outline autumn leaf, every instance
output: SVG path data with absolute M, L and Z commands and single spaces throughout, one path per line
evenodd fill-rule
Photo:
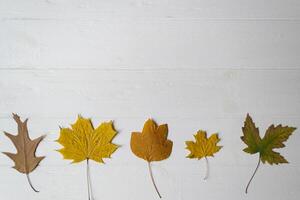
M 172 149 L 173 142 L 167 139 L 168 133 L 168 128 L 167 124 L 160 125 L 158 126 L 152 119 L 148 119 L 145 123 L 142 132 L 132 132 L 131 137 L 131 144 L 130 142 L 132 152 L 138 157 L 147 161 L 150 175 L 153 184 L 159 197 L 162 198 L 155 183 L 152 172 L 151 166 L 151 162 L 156 161 L 160 161 L 166 159 L 170 156 Z
M 27 180 L 31 187 L 35 192 L 39 192 L 33 186 L 30 179 L 29 174 L 30 173 L 36 169 L 36 168 L 39 164 L 45 157 L 36 157 L 35 153 L 38 146 L 44 137 L 44 136 L 39 137 L 33 140 L 30 139 L 27 126 L 28 119 L 26 119 L 23 123 L 20 118 L 17 114 L 13 114 L 13 118 L 17 124 L 18 128 L 18 134 L 16 135 L 11 134 L 7 132 L 4 132 L 7 137 L 11 140 L 16 148 L 17 152 L 16 154 L 7 152 L 2 152 L 14 161 L 15 165 L 16 166 L 12 167 L 21 173 L 26 174 Z
M 216 153 L 223 147 L 221 146 L 217 146 L 217 144 L 220 140 L 217 133 L 212 134 L 208 139 L 206 131 L 199 130 L 195 136 L 194 134 L 195 141 L 186 141 L 186 147 L 190 152 L 190 153 L 187 157 L 187 158 L 194 159 L 198 159 L 205 158 L 206 164 L 207 165 L 206 169 L 206 176 L 203 178 L 205 179 L 209 178 L 208 177 L 209 172 L 208 163 L 208 158 L 206 158 L 210 156 L 213 157 L 215 153 Z
M 283 163 L 289 163 L 280 153 L 273 151 L 273 149 L 286 147 L 282 142 L 288 141 L 289 136 L 297 129 L 293 127 L 283 126 L 281 124 L 277 126 L 272 125 L 267 129 L 265 134 L 262 139 L 259 134 L 259 130 L 256 126 L 249 114 L 248 113 L 246 119 L 244 123 L 244 127 L 242 127 L 243 135 L 240 139 L 248 146 L 242 150 L 250 154 L 254 154 L 259 153 L 259 160 L 256 168 L 250 180 L 247 185 L 245 193 L 247 193 L 250 184 L 252 180 L 260 165 L 260 162 L 266 163 L 266 162 L 272 165 L 275 164 L 277 165 Z
M 58 151 L 63 155 L 64 159 L 72 160 L 72 163 L 77 163 L 86 160 L 87 164 L 88 195 L 89 199 L 93 199 L 92 194 L 92 190 L 90 178 L 89 165 L 89 160 L 93 160 L 100 163 L 104 163 L 103 158 L 110 158 L 113 152 L 119 147 L 111 142 L 117 133 L 114 128 L 112 121 L 103 123 L 95 129 L 90 119 L 86 119 L 80 116 L 79 115 L 77 121 L 71 125 L 71 128 L 60 128 L 60 138 L 56 141 L 64 147 Z
M 204 157 L 204 158 L 209 156 L 214 157 L 212 156 L 222 148 L 221 146 L 217 146 L 217 144 L 220 140 L 217 133 L 213 134 L 208 138 L 207 139 L 207 134 L 205 131 L 199 130 L 196 135 L 194 135 L 196 142 L 190 141 L 186 141 L 186 146 L 187 144 L 186 150 L 187 148 L 190 152 L 190 154 L 186 157 L 191 158 L 195 158 L 200 159 Z

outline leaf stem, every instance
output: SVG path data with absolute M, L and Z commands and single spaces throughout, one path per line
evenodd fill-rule
M 30 186 L 33 190 L 34 192 L 38 193 L 39 191 L 34 188 L 30 179 L 29 174 L 26 173 L 26 175 L 28 182 Z
M 209 164 L 208 159 L 205 155 L 206 167 L 206 173 L 204 179 L 205 180 L 207 180 L 209 175 Z
M 257 171 L 260 165 L 261 160 L 259 156 L 259 158 L 258 163 L 253 174 L 250 179 L 246 187 L 245 193 L 247 194 L 249 186 Z
M 87 179 L 88 193 L 88 200 L 93 200 L 92 183 L 91 185 L 90 170 L 89 163 L 89 159 L 87 159 L 87 166 L 86 171 L 87 169 L 86 173 L 87 175 Z
M 155 183 L 152 171 L 151 167 L 151 163 L 149 162 L 148 161 L 148 166 L 151 179 L 155 189 L 160 199 L 161 198 L 163 197 L 161 196 Z

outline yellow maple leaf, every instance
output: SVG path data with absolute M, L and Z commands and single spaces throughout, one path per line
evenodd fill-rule
M 64 159 L 69 159 L 74 161 L 71 163 L 77 163 L 86 160 L 87 162 L 87 173 L 88 195 L 88 199 L 93 199 L 91 182 L 90 178 L 89 159 L 93 160 L 97 162 L 104 163 L 103 158 L 110 158 L 111 154 L 119 147 L 111 142 L 117 133 L 114 128 L 112 121 L 103 123 L 95 129 L 90 119 L 86 119 L 80 116 L 79 115 L 77 121 L 71 125 L 71 128 L 60 128 L 60 136 L 57 142 L 63 145 L 63 149 L 57 150 L 63 155 Z
M 199 130 L 195 136 L 194 134 L 194 137 L 196 141 L 186 141 L 186 150 L 187 148 L 190 152 L 190 154 L 186 156 L 188 157 L 186 158 L 196 159 L 200 159 L 204 157 L 206 161 L 207 167 L 207 171 L 206 175 L 204 179 L 207 179 L 208 177 L 208 161 L 207 157 L 209 156 L 213 157 L 215 153 L 216 153 L 223 147 L 221 146 L 217 146 L 217 144 L 220 140 L 217 133 L 212 134 L 208 139 L 206 131 Z
M 168 133 L 168 124 L 159 125 L 159 127 L 152 119 L 148 119 L 145 123 L 142 132 L 132 132 L 131 139 L 130 143 L 132 152 L 138 157 L 147 161 L 150 174 L 152 182 L 154 186 L 159 197 L 162 198 L 155 183 L 153 176 L 150 162 L 155 161 L 160 161 L 168 158 L 172 151 L 173 142 L 167 139 Z
M 220 140 L 217 133 L 213 134 L 208 138 L 207 139 L 207 134 L 205 131 L 199 130 L 196 135 L 194 135 L 196 142 L 190 141 L 186 141 L 186 146 L 187 144 L 186 150 L 187 148 L 190 152 L 190 153 L 187 157 L 192 159 L 193 158 L 201 159 L 201 158 L 209 156 L 212 156 L 222 148 L 221 146 L 217 146 L 217 144 Z
M 65 147 L 59 150 L 58 150 L 64 157 L 64 159 L 68 159 L 73 160 L 73 164 L 84 160 L 89 159 L 93 160 L 97 162 L 104 163 L 103 158 L 110 158 L 111 154 L 119 147 L 116 145 L 111 143 L 112 139 L 114 138 L 117 133 L 114 129 L 112 121 L 103 123 L 95 129 L 94 128 L 90 119 L 86 119 L 80 116 L 79 115 L 77 121 L 71 125 L 71 128 L 60 128 L 60 138 L 56 141 Z

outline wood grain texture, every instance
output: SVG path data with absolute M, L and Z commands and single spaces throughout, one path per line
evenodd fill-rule
M 95 20 L 112 18 L 119 19 L 140 19 L 145 20 L 166 19 L 170 20 L 175 19 L 205 19 L 209 18 L 222 20 L 233 19 L 241 20 L 246 19 L 260 19 L 264 20 L 268 19 L 295 20 L 299 20 L 300 15 L 299 11 L 300 7 L 299 1 L 295 0 L 287 0 L 283 1 L 279 0 L 229 0 L 225 1 L 211 0 L 189 0 L 185 1 L 175 0 L 113 0 L 109 1 L 99 0 L 47 0 L 41 1 L 31 0 L 25 2 L 21 0 L 1 0 L 0 5 L 1 19 L 8 20 L 41 20 L 45 19 L 72 20 Z
M 174 143 L 172 157 L 157 165 L 153 162 L 153 169 L 158 186 L 166 199 L 175 200 L 195 200 L 201 198 L 210 200 L 229 199 L 235 200 L 246 199 L 298 200 L 300 196 L 298 188 L 300 181 L 300 161 L 299 156 L 300 138 L 298 129 L 289 140 L 286 148 L 281 151 L 291 164 L 273 167 L 265 165 L 259 171 L 248 195 L 244 196 L 244 187 L 256 163 L 257 158 L 245 155 L 242 151 L 244 146 L 241 140 L 243 121 L 247 113 L 251 113 L 262 133 L 271 123 L 300 127 L 300 39 L 300 4 L 298 0 L 230 0 L 226 1 L 204 0 L 175 1 L 163 0 L 113 0 L 109 1 L 95 0 L 0 0 L 0 131 L 16 132 L 15 125 L 11 118 L 11 113 L 16 112 L 30 120 L 29 131 L 32 138 L 48 134 L 37 150 L 37 156 L 46 155 L 42 163 L 32 174 L 32 179 L 41 192 L 37 195 L 31 192 L 26 183 L 26 179 L 10 168 L 13 163 L 4 155 L 0 155 L 0 198 L 11 200 L 68 200 L 86 200 L 85 165 L 70 165 L 54 149 L 62 148 L 55 141 L 59 136 L 59 126 L 67 127 L 76 120 L 77 114 L 92 118 L 95 124 L 112 119 L 119 134 L 114 141 L 122 146 L 104 166 L 91 162 L 92 180 L 96 199 L 152 200 L 157 197 L 149 179 L 146 164 L 135 157 L 130 150 L 130 135 L 132 131 L 141 129 L 145 120 L 151 116 L 158 124 L 169 123 L 169 137 Z M 212 132 L 218 132 L 221 139 L 220 145 L 225 146 L 211 162 L 211 178 L 204 183 L 202 179 L 205 172 L 204 163 L 186 159 L 187 152 L 183 143 L 200 128 Z M 0 150 L 14 152 L 14 146 L 0 133 Z
M 294 39 L 300 35 L 300 23 L 293 21 L 236 21 L 226 20 L 222 21 L 200 20 L 180 20 L 171 21 L 157 20 L 153 21 L 123 20 L 110 19 L 99 21 L 68 21 L 46 20 L 29 21 L 25 20 L 11 21 L 0 21 L 0 42 L 2 47 L 0 51 L 0 68 L 10 69 L 47 68 L 53 69 L 64 68 L 123 69 L 145 69 L 149 70 L 158 69 L 184 69 L 188 68 L 195 69 L 207 68 L 252 69 L 262 68 L 273 69 L 297 69 L 299 65 L 300 42 Z

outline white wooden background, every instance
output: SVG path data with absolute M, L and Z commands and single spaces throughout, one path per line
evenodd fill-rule
M 16 125 L 10 116 L 13 111 L 24 117 L 28 117 L 30 134 L 34 138 L 44 133 L 48 136 L 38 149 L 37 154 L 48 156 L 31 175 L 33 183 L 41 192 L 37 195 L 29 188 L 25 176 L 12 169 L 13 162 L 4 155 L 0 154 L 0 198 L 7 200 L 87 200 L 85 163 L 73 165 L 54 150 L 61 147 L 53 141 L 58 138 L 59 126 L 67 126 L 75 121 L 77 114 L 92 118 L 95 125 L 105 120 L 113 119 L 119 134 L 114 141 L 122 146 L 104 166 L 93 162 L 91 168 L 95 200 L 141 200 L 158 199 L 149 177 L 146 164 L 131 153 L 129 144 L 131 131 L 140 130 L 148 117 L 154 118 L 158 123 L 169 123 L 169 136 L 174 142 L 172 157 L 160 163 L 152 163 L 155 177 L 164 199 L 175 200 L 221 199 L 232 200 L 248 199 L 295 200 L 300 199 L 300 135 L 299 130 L 290 138 L 285 149 L 280 150 L 291 164 L 276 166 L 263 165 L 259 170 L 247 195 L 244 194 L 244 188 L 257 163 L 257 155 L 253 156 L 242 153 L 244 145 L 240 139 L 243 122 L 248 111 L 262 132 L 272 123 L 282 123 L 300 128 L 300 0 L 292 0 L 105 0 L 0 0 L 0 130 L 16 133 Z M 205 161 L 186 160 L 185 140 L 189 140 L 199 128 L 211 132 L 219 132 L 224 148 L 210 161 L 211 173 L 208 181 L 203 181 Z M 16 151 L 9 139 L 0 133 L 0 151 Z

